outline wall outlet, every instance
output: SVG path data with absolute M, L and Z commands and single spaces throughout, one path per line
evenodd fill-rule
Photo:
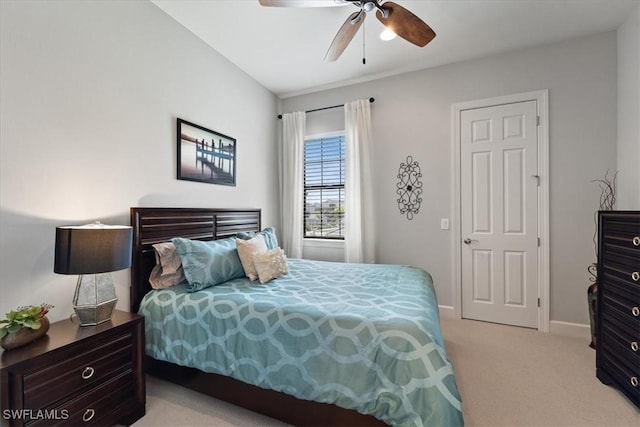
M 449 228 L 449 219 L 447 218 L 441 218 L 441 229 L 446 230 L 450 229 Z

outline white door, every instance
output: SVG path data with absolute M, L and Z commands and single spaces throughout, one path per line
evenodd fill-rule
M 460 111 L 461 218 L 462 317 L 466 318 L 534 328 L 538 328 L 538 187 L 539 183 L 538 168 L 537 101 L 526 101 Z

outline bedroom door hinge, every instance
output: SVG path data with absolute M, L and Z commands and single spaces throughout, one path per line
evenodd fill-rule
M 541 241 L 540 237 L 537 237 L 537 246 L 540 247 L 541 245 Z
M 541 302 L 540 301 L 540 297 L 539 299 L 538 297 L 537 302 L 538 307 L 540 307 Z
M 540 116 L 536 116 L 536 125 L 539 126 L 540 126 Z

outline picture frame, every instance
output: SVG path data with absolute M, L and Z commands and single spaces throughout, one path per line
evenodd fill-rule
M 236 186 L 236 139 L 177 117 L 177 179 L 213 184 L 232 186 Z

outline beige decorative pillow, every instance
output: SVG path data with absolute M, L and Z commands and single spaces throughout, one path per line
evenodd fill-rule
M 152 245 L 155 251 L 156 263 L 150 275 L 149 281 L 153 289 L 162 289 L 176 285 L 186 280 L 183 269 L 180 257 L 173 243 L 168 242 Z
M 265 283 L 275 278 L 281 277 L 289 272 L 285 253 L 281 248 L 277 247 L 277 248 L 258 253 L 255 254 L 253 258 L 254 265 L 261 283 Z
M 252 281 L 256 280 L 258 276 L 255 268 L 253 259 L 255 254 L 262 252 L 267 251 L 266 241 L 262 235 L 257 235 L 249 240 L 246 240 L 236 238 L 236 243 L 239 257 L 246 276 Z

